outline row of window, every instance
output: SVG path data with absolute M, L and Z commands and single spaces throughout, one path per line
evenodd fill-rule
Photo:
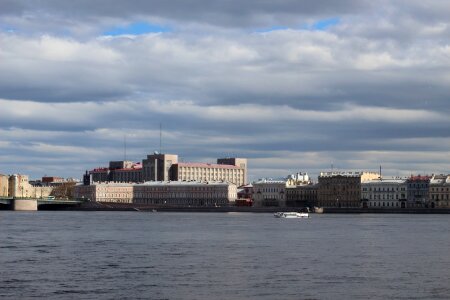
M 273 193 L 277 193 L 281 191 L 284 191 L 284 189 L 276 188 L 260 188 L 255 191 L 257 192 L 262 192 Z
M 369 194 L 368 197 L 369 200 L 387 200 L 391 199 L 392 200 L 396 199 L 396 200 L 400 199 L 404 199 L 405 198 L 405 194 L 401 194 L 399 197 L 399 194 L 395 194 L 395 198 L 393 194 L 387 194 L 389 195 L 384 194 L 380 195 L 375 195 Z M 363 195 L 363 198 L 367 198 L 367 195 Z
M 387 187 L 388 188 L 384 187 L 383 188 L 379 187 L 375 187 L 372 189 L 371 187 L 367 188 L 368 187 L 363 187 L 363 191 L 386 192 L 390 192 L 399 191 L 399 189 L 397 186 L 394 190 L 394 187 L 391 188 Z M 401 191 L 405 191 L 406 189 L 405 187 L 401 187 L 400 190 Z
M 228 199 L 224 198 L 220 198 L 222 199 L 138 199 L 134 202 L 138 204 L 169 205 L 179 205 L 177 206 L 183 205 L 188 206 L 192 205 L 193 206 L 208 206 L 227 205 L 228 203 Z
M 135 196 L 137 198 L 189 198 L 193 196 L 195 196 L 190 193 L 140 193 L 136 193 Z M 218 198 L 227 197 L 228 193 L 203 193 L 201 194 L 196 194 L 195 197 L 202 198 Z
M 398 202 L 370 202 L 368 203 L 369 207 L 400 207 L 400 203 Z
M 433 200 L 449 200 L 450 198 L 449 194 L 440 195 L 432 194 L 431 196 Z
M 446 188 L 441 187 L 441 188 L 431 188 L 430 190 L 434 192 L 439 192 L 439 189 L 440 189 L 441 192 L 445 192 L 444 191 L 448 192 L 450 191 L 448 187 Z

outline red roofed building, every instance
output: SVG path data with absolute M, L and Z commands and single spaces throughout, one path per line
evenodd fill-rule
M 109 168 L 97 168 L 90 171 L 89 170 L 89 174 L 92 178 L 92 182 L 142 182 L 142 165 L 141 162 L 135 163 L 128 161 L 112 161 Z

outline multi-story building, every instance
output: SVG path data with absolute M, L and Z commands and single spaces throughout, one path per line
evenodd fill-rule
M 243 158 L 220 158 L 218 159 L 217 160 L 217 164 L 222 165 L 232 165 L 238 167 L 242 170 L 243 176 L 242 174 L 242 178 L 236 180 L 241 182 L 232 182 L 238 186 L 239 186 L 247 184 L 247 159 Z
M 1 174 L 0 175 L 0 197 L 8 197 L 9 193 L 9 176 Z
M 141 163 L 134 163 L 130 161 L 111 161 L 108 168 L 97 168 L 90 171 L 88 173 L 91 182 L 143 182 L 143 177 L 142 167 Z
M 178 155 L 168 154 L 162 154 L 155 152 L 156 153 L 147 156 L 147 158 L 142 161 L 143 173 L 143 181 L 167 181 L 172 179 L 173 177 L 171 169 L 172 165 L 178 163 Z
M 286 200 L 285 196 L 286 190 L 286 179 L 261 179 L 253 183 L 253 206 L 258 207 L 274 206 L 285 207 L 286 205 Z
M 8 197 L 25 198 L 44 198 L 48 197 L 51 193 L 54 187 L 40 186 L 34 186 L 29 183 L 29 179 L 27 175 L 14 174 L 14 175 L 9 176 Z
M 286 206 L 291 207 L 311 207 L 317 206 L 317 198 L 318 184 L 304 184 L 302 185 L 292 185 L 286 187 Z
M 74 199 L 83 199 L 91 201 L 111 203 L 132 203 L 133 195 L 133 184 L 125 183 L 108 182 L 110 183 L 95 183 L 91 185 L 79 185 L 75 186 L 74 191 Z
M 10 197 L 14 197 L 27 198 L 32 197 L 33 191 L 33 187 L 29 184 L 29 180 L 28 175 L 26 175 L 14 174 L 9 177 L 9 195 Z
M 52 176 L 43 176 L 41 182 L 42 180 L 42 183 L 50 184 L 61 183 L 65 182 L 64 178 L 60 177 Z
M 300 186 L 312 184 L 308 174 L 307 173 L 299 172 L 298 173 L 289 175 L 286 179 L 286 185 L 291 187 L 296 186 Z
M 141 163 L 134 163 L 124 168 L 120 168 L 114 169 L 110 171 L 111 181 L 118 182 L 143 182 L 143 180 L 142 175 L 143 175 Z
M 217 182 L 207 182 L 209 183 L 172 181 L 173 182 L 148 182 L 134 186 L 134 203 L 141 204 L 176 206 L 226 206 L 235 201 L 237 197 L 237 190 L 236 185 L 227 183 Z
M 239 166 L 231 165 L 220 164 L 198 163 L 178 163 L 173 165 L 173 175 L 172 180 L 177 181 L 220 181 L 229 182 L 234 184 L 240 186 L 245 184 L 246 169 Z
M 420 175 L 416 176 L 412 176 L 407 179 L 407 207 L 415 208 L 420 207 L 424 207 L 428 206 L 429 196 L 429 192 L 430 176 L 423 176 Z
M 407 195 L 407 186 L 406 179 L 396 178 L 384 178 L 380 179 L 376 179 L 361 182 L 361 195 L 362 199 L 363 207 L 388 208 L 402 208 L 406 207 Z
M 90 181 L 93 182 L 108 182 L 110 177 L 110 175 L 109 177 L 110 172 L 109 168 L 96 168 L 88 172 L 87 170 L 85 176 L 90 177 Z
M 206 182 L 213 181 L 218 181 L 229 182 L 239 186 L 246 184 L 247 172 L 247 160 L 243 158 L 218 158 L 217 164 L 201 163 L 178 163 L 178 155 L 168 154 L 160 154 L 155 152 L 142 161 L 142 164 L 125 161 L 114 161 L 110 162 L 109 168 L 97 168 L 86 173 L 84 182 L 107 182 L 111 181 L 118 182 L 128 182 L 163 181 L 202 181 Z
M 152 181 L 140 184 L 122 183 L 95 183 L 91 185 L 77 185 L 74 190 L 74 197 L 78 199 L 86 199 L 97 202 L 116 203 L 131 203 L 164 206 L 225 206 L 236 200 L 237 194 L 237 190 L 235 185 L 226 183 L 208 182 L 210 183 L 190 182 L 159 182 Z
M 450 175 L 433 175 L 430 180 L 429 189 L 429 193 L 430 207 L 435 208 L 433 207 L 440 208 L 450 208 Z
M 344 207 L 355 208 L 361 206 L 361 182 L 363 181 L 380 178 L 380 174 L 375 172 L 321 172 L 318 181 L 318 191 L 317 195 L 318 199 L 318 205 L 321 207 Z
M 253 204 L 253 186 L 252 184 L 248 184 L 246 185 L 240 186 L 237 191 L 237 198 L 235 202 L 236 207 L 237 206 L 252 206 Z

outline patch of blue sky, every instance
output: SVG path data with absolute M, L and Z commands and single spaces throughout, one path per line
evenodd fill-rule
M 331 27 L 336 25 L 340 23 L 340 18 L 336 17 L 335 18 L 331 18 L 319 20 L 313 23 L 306 24 L 297 29 L 311 30 L 324 31 Z M 260 33 L 265 33 L 284 30 L 293 29 L 295 30 L 297 28 L 292 28 L 285 26 L 271 26 L 273 27 L 264 28 L 255 30 L 255 32 Z
M 325 30 L 340 23 L 340 19 L 338 17 L 334 17 L 336 18 L 323 19 L 316 22 L 309 26 L 308 25 L 308 29 L 313 30 Z
M 126 25 L 128 26 L 115 27 L 111 29 L 104 32 L 103 35 L 113 36 L 126 35 L 140 35 L 150 33 L 161 33 L 173 31 L 168 27 L 157 24 L 155 24 L 144 22 L 136 22 Z
M 10 26 L 2 24 L 0 24 L 0 31 L 11 33 L 16 32 L 16 29 Z

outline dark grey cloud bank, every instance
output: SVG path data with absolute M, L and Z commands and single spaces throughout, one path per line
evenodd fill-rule
M 127 135 L 129 159 L 140 160 L 148 153 L 159 148 L 159 123 L 163 123 L 163 150 L 180 154 L 183 160 L 213 161 L 218 156 L 236 155 L 250 157 L 251 177 L 278 176 L 297 171 L 309 171 L 314 175 L 333 164 L 344 169 L 376 169 L 381 163 L 391 175 L 431 172 L 449 172 L 450 158 L 450 79 L 449 8 L 440 1 L 386 1 L 348 1 L 246 1 L 242 3 L 227 1 L 53 1 L 0 1 L 0 173 L 23 172 L 37 177 L 44 175 L 79 176 L 83 171 L 123 157 L 123 136 Z M 103 36 L 109 28 L 140 21 L 171 27 L 171 32 L 120 36 Z M 311 24 L 329 18 L 339 19 L 338 23 L 323 30 L 314 29 Z M 290 28 L 265 32 L 259 30 L 283 25 Z
M 41 15 L 51 15 L 59 17 L 65 17 L 76 20 L 92 22 L 98 18 L 115 18 L 119 19 L 152 18 L 159 20 L 166 20 L 172 23 L 179 23 L 186 22 L 211 24 L 216 26 L 237 27 L 267 26 L 284 24 L 289 25 L 299 25 L 306 19 L 340 15 L 353 14 L 367 10 L 372 6 L 371 1 L 359 0 L 343 0 L 338 2 L 330 0 L 304 1 L 287 0 L 277 1 L 222 1 L 218 0 L 206 1 L 195 0 L 185 1 L 181 0 L 171 1 L 148 1 L 144 0 L 124 1 L 105 0 L 89 1 L 71 1 L 46 0 L 42 1 L 2 1 L 4 9 L 1 13 L 5 15 L 37 17 Z

